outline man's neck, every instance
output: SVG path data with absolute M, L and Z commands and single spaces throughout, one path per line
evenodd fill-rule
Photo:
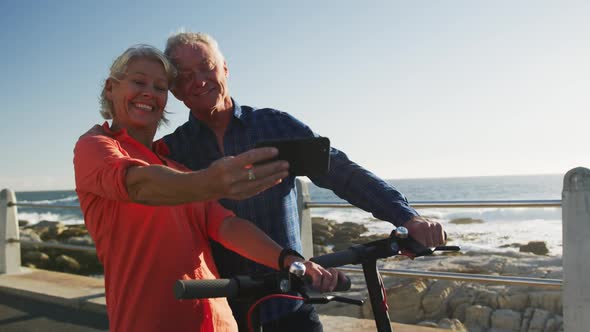
M 202 111 L 198 111 L 192 110 L 193 115 L 199 120 L 209 127 L 214 133 L 217 139 L 218 144 L 221 151 L 223 154 L 223 137 L 233 115 L 233 103 L 231 98 L 227 98 L 227 99 L 222 107 L 218 107 L 212 110 Z
M 233 104 L 232 99 L 228 97 L 226 101 L 221 105 L 217 105 L 212 109 L 191 109 L 191 113 L 200 121 L 207 125 L 211 129 L 215 131 L 225 131 L 230 121 L 233 114 Z

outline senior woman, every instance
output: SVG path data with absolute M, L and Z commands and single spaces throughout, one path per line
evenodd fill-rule
M 204 171 L 192 172 L 181 165 L 162 156 L 153 140 L 159 124 L 163 121 L 169 86 L 175 75 L 174 68 L 160 51 L 148 45 L 137 45 L 126 50 L 114 61 L 101 95 L 102 115 L 113 123 L 106 122 L 101 126 L 108 136 L 82 135 L 74 150 L 76 189 L 87 227 L 96 244 L 97 254 L 105 269 L 105 285 L 110 331 L 238 331 L 226 299 L 185 300 L 180 302 L 173 297 L 172 286 L 177 279 L 211 279 L 219 277 L 208 245 L 211 238 L 243 256 L 275 269 L 283 268 L 292 262 L 304 260 L 293 253 L 284 258 L 284 266 L 279 266 L 279 258 L 283 249 L 248 221 L 236 217 L 212 199 L 232 195 L 236 197 L 261 190 L 277 182 L 286 175 L 286 165 L 282 162 L 252 168 L 248 165 L 273 155 L 276 151 L 258 151 L 219 161 Z M 304 261 L 315 288 L 322 291 L 333 290 L 341 272 L 332 269 L 326 270 L 312 262 Z M 241 177 L 223 177 L 231 167 L 241 170 Z M 266 182 L 248 181 L 261 176 Z

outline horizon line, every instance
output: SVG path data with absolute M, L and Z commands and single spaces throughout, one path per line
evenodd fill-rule
M 531 176 L 529 177 L 538 176 L 550 176 L 565 175 L 565 173 L 537 173 L 535 174 L 518 174 L 496 175 L 489 175 L 467 176 L 445 176 L 423 177 L 394 178 L 381 178 L 385 181 L 397 181 L 401 180 L 405 181 L 410 180 L 430 180 L 453 179 L 483 178 L 500 177 L 508 177 Z M 23 190 L 18 190 L 12 189 L 14 192 L 19 192 L 23 193 L 28 192 L 40 192 L 63 191 L 75 191 L 75 188 L 70 188 L 68 189 L 51 189 L 29 190 L 31 189 Z M 312 183 L 307 177 L 300 177 L 306 182 Z M 12 188 L 1 188 L 4 189 L 10 189 Z

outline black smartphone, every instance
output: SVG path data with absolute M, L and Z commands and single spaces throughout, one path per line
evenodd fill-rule
M 276 147 L 279 151 L 279 155 L 273 160 L 284 160 L 288 161 L 290 166 L 289 171 L 292 175 L 299 176 L 312 176 L 323 175 L 327 173 L 329 169 L 329 164 L 330 142 L 328 138 L 324 137 L 311 137 L 309 138 L 301 138 L 261 141 L 256 144 L 256 147 Z

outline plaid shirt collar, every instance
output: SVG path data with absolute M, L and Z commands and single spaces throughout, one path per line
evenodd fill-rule
M 249 125 L 248 117 L 245 116 L 242 111 L 241 105 L 239 104 L 232 98 L 233 110 L 233 116 L 228 127 L 233 123 L 239 123 L 245 126 Z M 189 122 L 197 135 L 198 135 L 203 127 L 206 126 L 203 122 L 197 119 L 194 115 L 192 111 L 189 114 Z

